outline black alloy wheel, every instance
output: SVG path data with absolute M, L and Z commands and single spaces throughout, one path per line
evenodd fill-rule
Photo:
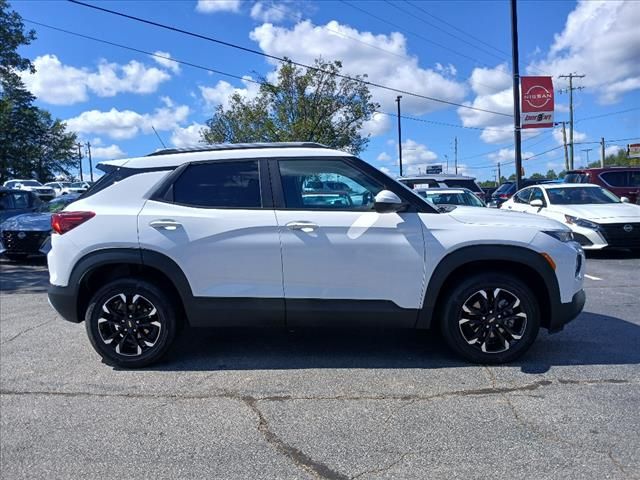
M 86 327 L 89 338 L 94 348 L 108 364 L 121 367 L 136 368 L 149 365 L 159 360 L 168 350 L 175 336 L 177 325 L 174 306 L 157 286 L 144 280 L 128 279 L 114 280 L 95 293 L 90 302 L 85 317 Z
M 516 277 L 506 274 L 496 274 L 488 273 L 475 275 L 461 282 L 450 291 L 442 308 L 441 329 L 447 344 L 462 357 L 475 363 L 496 364 L 512 361 L 526 352 L 536 338 L 540 323 L 540 311 L 538 300 L 529 287 Z

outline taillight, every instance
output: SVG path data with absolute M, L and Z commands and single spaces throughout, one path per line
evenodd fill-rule
M 51 224 L 53 231 L 59 234 L 63 234 L 82 224 L 95 216 L 95 212 L 85 211 L 72 211 L 68 212 L 64 212 L 54 213 L 51 218 Z
M 500 194 L 498 195 L 500 199 L 505 199 L 505 200 L 509 198 L 507 194 Z

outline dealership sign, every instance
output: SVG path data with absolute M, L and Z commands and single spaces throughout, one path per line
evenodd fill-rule
M 627 153 L 628 158 L 640 158 L 640 144 L 636 143 L 637 144 L 628 144 Z
M 540 76 L 530 76 L 526 77 L 521 77 L 521 128 L 549 128 L 553 127 L 554 106 L 554 94 L 553 90 L 552 77 Z

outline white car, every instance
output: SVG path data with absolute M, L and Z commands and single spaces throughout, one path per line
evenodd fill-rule
M 593 184 L 542 184 L 522 189 L 502 205 L 502 209 L 541 215 L 564 223 L 573 231 L 574 237 L 585 249 L 599 250 L 608 247 L 640 249 L 640 206 L 631 204 L 622 200 L 604 188 Z
M 49 182 L 44 185 L 53 189 L 57 197 L 70 193 L 69 190 L 70 185 L 71 186 L 72 182 Z
M 415 192 L 435 205 L 447 208 L 453 206 L 486 207 L 486 204 L 471 191 L 465 188 L 459 188 L 455 189 L 449 188 L 415 188 Z
M 53 188 L 46 186 L 35 180 L 29 179 L 14 179 L 5 182 L 3 186 L 7 188 L 31 191 L 37 195 L 42 201 L 48 201 L 56 197 L 56 193 Z
M 541 326 L 554 333 L 579 314 L 586 300 L 583 289 L 584 253 L 564 224 L 541 217 L 468 207 L 454 207 L 444 214 L 406 187 L 357 157 L 313 143 L 216 145 L 194 149 L 167 149 L 141 158 L 107 161 L 98 166 L 105 173 L 92 189 L 66 209 L 52 215 L 52 248 L 48 255 L 50 303 L 67 321 L 85 322 L 90 342 L 107 363 L 124 367 L 139 367 L 158 361 L 168 349 L 180 325 L 198 327 L 251 326 L 303 327 L 381 326 L 424 329 L 438 325 L 450 347 L 466 359 L 485 364 L 511 361 L 523 354 L 534 341 Z M 337 178 L 354 194 L 307 191 L 303 186 L 313 181 L 332 181 Z

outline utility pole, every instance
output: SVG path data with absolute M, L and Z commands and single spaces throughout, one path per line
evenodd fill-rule
M 589 165 L 589 152 L 593 150 L 592 148 L 588 149 L 584 149 L 581 151 L 586 152 L 586 166 L 588 169 Z
M 501 181 L 502 176 L 501 175 L 501 169 L 500 162 L 497 162 L 497 166 L 498 178 L 497 186 L 499 186 Z
M 93 169 L 92 164 L 91 147 L 90 142 L 87 142 L 87 150 L 89 163 L 90 169 L 90 181 L 93 182 Z
M 449 165 L 449 161 L 448 156 L 449 155 L 445 154 L 444 155 L 446 162 L 446 171 L 448 174 Z
M 520 98 L 519 54 L 518 49 L 517 11 L 516 0 L 511 0 L 511 22 L 512 44 L 513 85 L 514 126 L 515 161 L 516 177 L 516 188 L 518 191 L 521 187 L 522 160 L 521 153 L 521 131 Z
M 605 141 L 604 137 L 601 137 L 601 143 L 600 141 L 601 150 L 601 154 L 600 159 L 601 167 L 604 168 L 605 166 Z
M 567 144 L 566 131 L 566 122 L 564 121 L 560 123 L 562 123 L 563 143 L 564 148 L 565 164 L 565 171 L 569 171 L 569 161 Z
M 573 139 L 574 127 L 574 119 L 573 96 L 573 91 L 582 89 L 585 87 L 573 87 L 573 78 L 584 78 L 586 75 L 579 75 L 571 73 L 567 75 L 560 75 L 559 78 L 569 78 L 569 85 L 568 89 L 561 89 L 560 92 L 569 93 L 570 123 L 570 134 L 569 138 L 570 154 L 570 169 L 574 169 L 574 143 Z
M 457 152 L 458 150 L 457 145 L 458 145 L 457 141 L 457 137 L 458 136 L 454 137 L 454 146 L 455 164 L 455 173 L 457 176 L 458 172 L 458 157 Z
M 80 180 L 83 181 L 82 164 L 82 144 L 80 143 L 77 144 L 78 150 L 79 172 L 80 172 Z
M 403 176 L 402 152 L 401 128 L 401 110 L 400 103 L 402 96 L 397 96 L 396 100 L 397 104 L 397 109 L 398 131 L 398 139 L 399 161 L 399 170 L 400 176 Z

